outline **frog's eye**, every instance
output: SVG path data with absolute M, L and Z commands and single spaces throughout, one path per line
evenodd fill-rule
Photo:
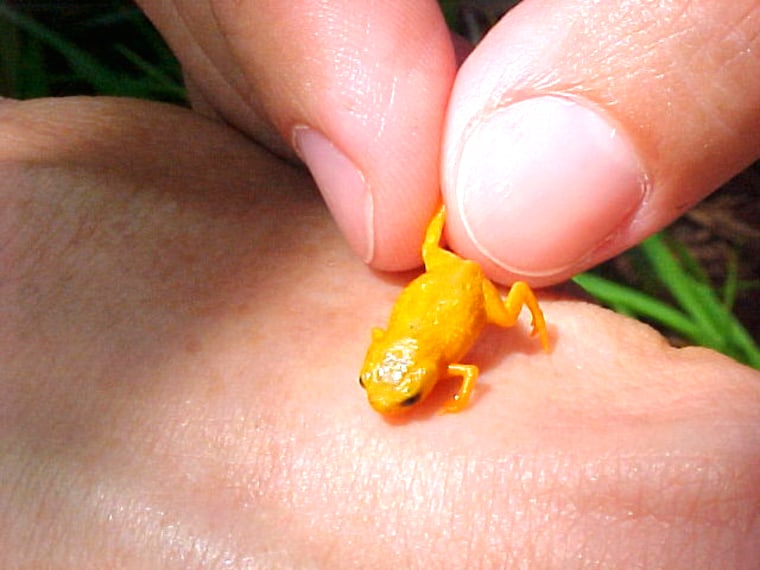
M 417 403 L 420 399 L 422 394 L 418 393 L 417 393 L 400 402 L 400 406 L 404 407 L 408 407 L 413 405 Z
M 360 375 L 358 379 L 359 383 L 361 387 L 366 389 L 362 376 Z

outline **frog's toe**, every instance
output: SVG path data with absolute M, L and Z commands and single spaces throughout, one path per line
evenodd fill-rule
M 443 406 L 440 412 L 441 414 L 452 413 L 458 413 L 465 409 L 468 405 L 469 401 L 469 395 L 465 396 L 460 394 L 456 394 L 456 395 L 446 402 Z

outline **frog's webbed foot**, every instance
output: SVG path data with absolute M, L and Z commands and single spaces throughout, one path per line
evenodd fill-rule
M 440 413 L 458 413 L 467 407 L 479 373 L 477 366 L 464 364 L 449 364 L 447 371 L 452 376 L 459 376 L 463 379 L 460 389 L 444 406 Z

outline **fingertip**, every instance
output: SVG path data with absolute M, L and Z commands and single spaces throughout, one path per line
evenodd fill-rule
M 304 125 L 297 125 L 293 130 L 293 148 L 308 168 L 334 219 L 349 245 L 362 260 L 376 269 L 387 271 L 397 271 L 410 269 L 420 265 L 420 247 L 424 233 L 434 208 L 441 201 L 437 188 L 419 189 L 417 195 L 406 199 L 383 192 L 376 192 L 360 167 L 321 133 Z M 380 206 L 376 206 L 376 199 L 380 200 Z
M 572 0 L 558 4 L 547 0 L 535 0 L 516 7 L 487 36 L 462 65 L 452 92 L 444 137 L 442 187 L 450 212 L 448 232 L 452 246 L 461 254 L 481 262 L 492 277 L 505 282 L 522 279 L 534 285 L 553 284 L 631 247 L 667 224 L 757 158 L 760 84 L 754 54 L 758 36 L 755 2 L 748 0 L 722 5 L 707 1 L 660 3 L 650 12 L 637 10 L 622 0 L 601 4 Z
M 371 263 L 374 257 L 374 208 L 373 195 L 361 170 L 323 135 L 317 131 L 304 125 L 297 125 L 293 130 L 293 146 L 296 152 L 310 170 L 316 184 L 321 190 L 326 203 L 332 215 L 352 249 L 360 256 L 365 263 Z
M 459 220 L 451 230 L 459 246 L 464 238 L 476 257 L 483 257 L 508 274 L 538 280 L 566 274 L 585 260 L 638 210 L 646 193 L 647 179 L 634 148 L 616 125 L 596 109 L 572 99 L 552 96 L 544 96 L 517 102 L 483 115 L 462 142 L 449 188 L 457 204 Z
M 239 53 L 254 50 L 271 53 L 275 43 L 281 53 L 243 68 L 251 84 L 257 85 L 266 115 L 304 161 L 349 244 L 364 261 L 379 269 L 404 270 L 420 264 L 419 245 L 426 221 L 440 193 L 440 143 L 447 101 L 457 68 L 450 34 L 436 2 L 325 2 L 310 0 L 296 12 L 289 5 L 273 3 L 265 12 L 273 29 L 262 30 L 263 37 L 251 38 L 240 23 L 228 20 L 225 25 L 236 30 L 233 35 Z M 249 24 L 260 27 L 256 22 L 261 15 L 247 14 Z M 282 42 L 282 38 L 299 37 L 299 42 Z

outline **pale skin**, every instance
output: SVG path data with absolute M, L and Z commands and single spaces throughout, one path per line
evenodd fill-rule
M 388 422 L 370 409 L 355 379 L 372 325 L 383 321 L 408 276 L 374 274 L 348 249 L 303 172 L 275 159 L 229 129 L 183 111 L 145 103 L 102 100 L 0 102 L 0 315 L 0 550 L 5 568 L 278 568 L 584 567 L 753 568 L 760 543 L 760 375 L 706 349 L 672 349 L 650 328 L 581 301 L 546 293 L 540 298 L 553 342 L 550 355 L 537 351 L 527 323 L 507 330 L 489 329 L 470 356 L 481 369 L 478 392 L 464 413 L 440 417 L 434 395 L 404 421 Z

